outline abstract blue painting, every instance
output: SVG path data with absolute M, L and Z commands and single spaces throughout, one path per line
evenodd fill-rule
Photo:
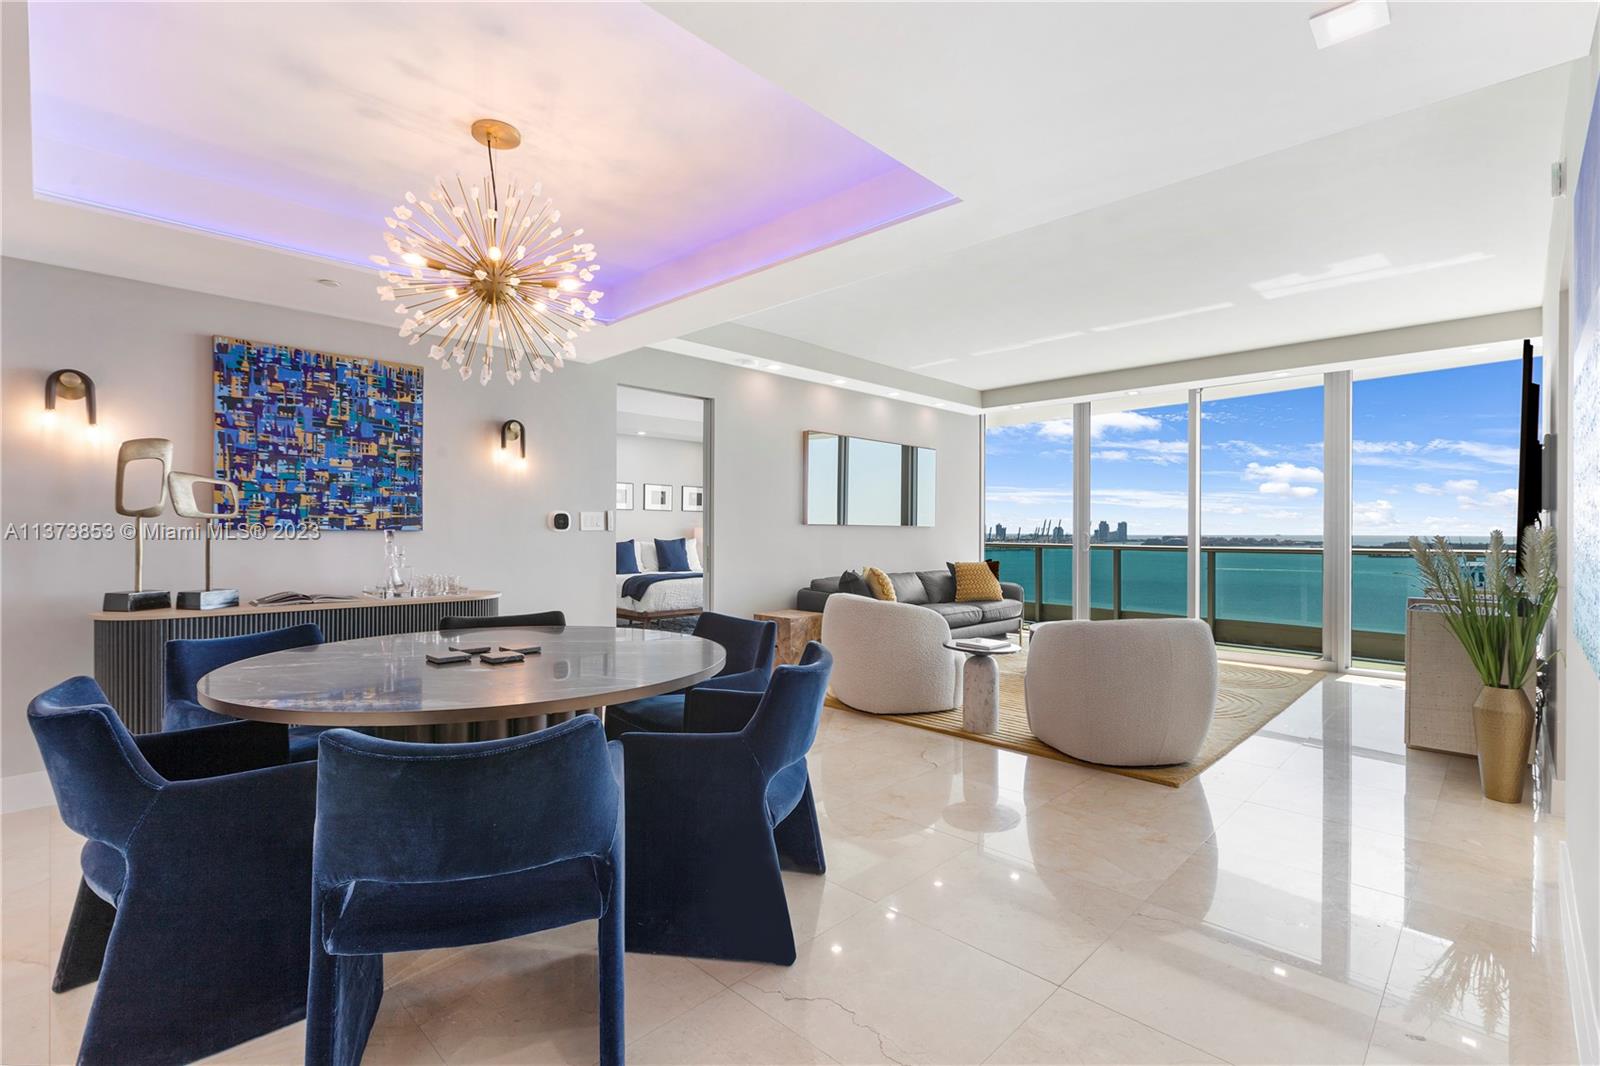
M 1574 250 L 1571 300 L 1573 336 L 1572 457 L 1573 512 L 1572 581 L 1571 599 L 1576 637 L 1591 665 L 1600 673 L 1600 290 L 1600 181 L 1600 91 L 1595 95 L 1589 118 L 1587 138 L 1574 195 Z
M 312 526 L 332 530 L 418 530 L 422 528 L 423 408 L 424 369 L 419 366 L 320 352 L 285 345 L 216 337 L 213 341 L 215 462 L 217 477 L 234 482 L 241 494 L 240 526 Z

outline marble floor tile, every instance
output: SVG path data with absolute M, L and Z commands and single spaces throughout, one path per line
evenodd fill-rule
M 1380 1002 L 1380 991 L 1351 979 L 1337 968 L 1326 973 L 1322 958 L 1297 958 L 1167 910 L 1148 906 L 1119 929 L 1062 987 L 1231 1063 L 1311 1063 L 1352 1062 L 1363 1058 Z
M 795 1066 L 836 1061 L 732 990 L 725 990 L 683 1015 L 628 1046 L 627 1055 L 633 1066 Z
M 1053 983 L 1060 984 L 1139 907 L 1140 901 L 1050 867 L 1041 867 L 1001 854 L 967 851 L 882 900 L 888 914 L 899 912 Z
M 1061 870 L 1088 881 L 1141 898 L 1152 892 L 1186 860 L 1204 838 L 1195 830 L 1174 835 L 1163 829 L 1102 816 L 1087 806 L 1071 808 L 1071 793 L 1042 808 L 1032 809 L 1019 827 L 985 837 L 984 848 L 1030 862 L 1036 866 Z M 1165 790 L 1165 786 L 1146 784 L 1148 788 Z
M 973 845 L 967 841 L 860 802 L 821 805 L 818 815 L 824 843 L 828 879 L 857 895 L 875 901 Z
M 806 945 L 790 970 L 755 974 L 734 986 L 735 991 L 839 1062 L 974 1063 L 986 1058 L 1049 996 L 1055 986 L 904 915 L 891 919 L 885 911 L 865 911 Z
M 1065 989 L 1058 990 L 985 1061 L 993 1066 L 1177 1066 L 1181 1064 L 1217 1064 L 1221 1060 Z

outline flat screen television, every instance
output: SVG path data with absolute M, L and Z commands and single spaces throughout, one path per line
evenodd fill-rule
M 1540 387 L 1534 377 L 1534 356 L 1532 340 L 1525 340 L 1523 344 L 1516 528 L 1512 531 L 1513 537 L 1520 537 L 1523 531 L 1536 523 L 1543 508 L 1542 485 L 1543 450 L 1540 433 Z

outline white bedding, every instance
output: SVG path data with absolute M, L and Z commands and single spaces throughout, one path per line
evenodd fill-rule
M 699 577 L 657 582 L 651 585 L 639 600 L 622 596 L 622 586 L 631 575 L 616 575 L 617 604 L 619 608 L 643 613 L 704 609 L 704 578 Z

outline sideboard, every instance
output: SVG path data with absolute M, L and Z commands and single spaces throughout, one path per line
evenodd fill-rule
M 492 617 L 499 614 L 499 591 L 473 590 L 450 596 L 379 599 L 364 598 L 315 604 L 242 606 L 205 611 L 164 609 L 130 612 L 97 612 L 92 615 L 94 631 L 94 676 L 132 733 L 160 731 L 164 702 L 164 651 L 167 640 L 234 636 L 307 623 L 318 623 L 328 641 L 431 630 L 446 616 Z

